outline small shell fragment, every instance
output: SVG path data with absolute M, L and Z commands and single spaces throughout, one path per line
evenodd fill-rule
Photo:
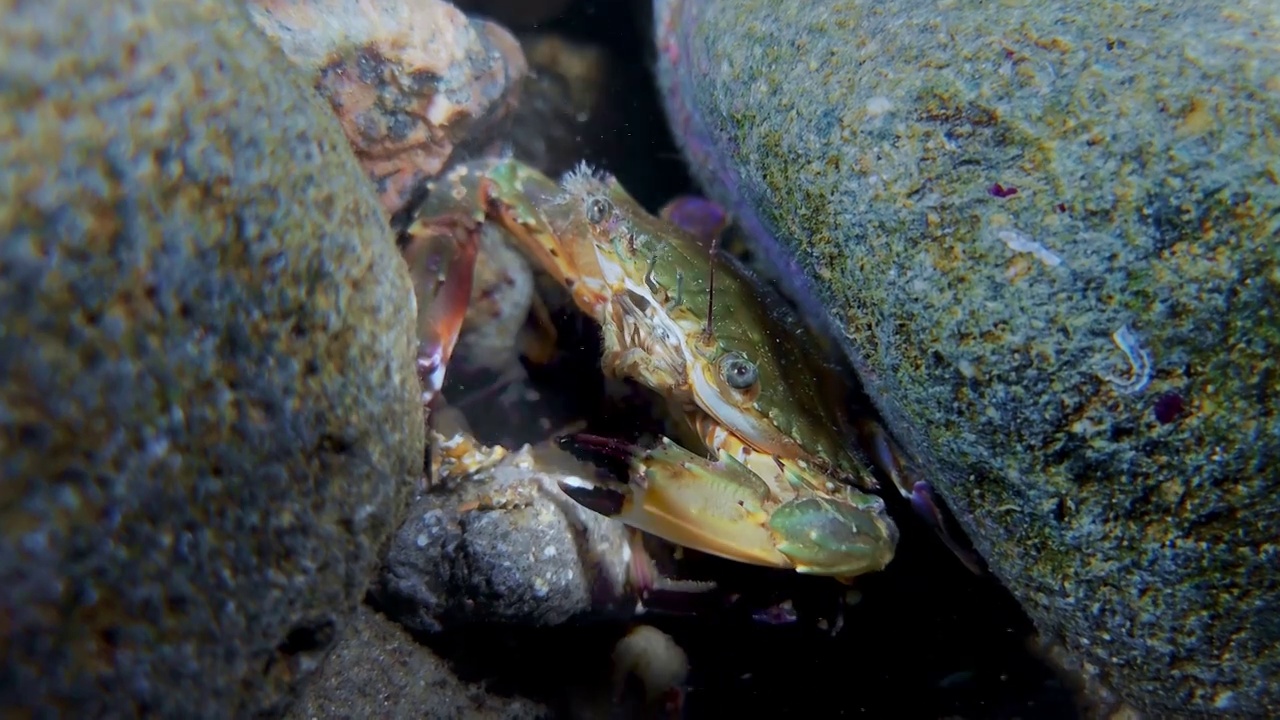
M 688 675 L 689 665 L 686 653 L 669 635 L 651 626 L 641 624 L 632 630 L 616 644 L 613 654 L 615 698 L 623 694 L 627 680 L 632 677 L 639 682 L 649 704 L 664 698 L 670 703 L 678 703 L 683 694 L 683 687 Z
M 1011 250 L 1018 253 L 1029 253 L 1049 267 L 1057 267 L 1062 263 L 1062 259 L 1047 248 L 1036 241 L 1026 234 L 1016 230 L 1002 230 L 995 235 Z

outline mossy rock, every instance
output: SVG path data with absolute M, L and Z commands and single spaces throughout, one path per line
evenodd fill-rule
M 677 135 L 708 193 L 730 206 L 764 256 L 810 313 L 827 315 L 916 469 L 940 489 L 988 562 L 1047 635 L 1061 640 L 1130 702 L 1157 715 L 1280 715 L 1280 413 L 1280 15 L 1274 2 L 895 2 L 722 0 L 657 0 L 660 81 Z
M 423 465 L 423 419 L 414 366 L 415 301 L 389 226 L 331 111 L 270 42 L 249 23 L 241 4 L 215 0 L 133 0 L 102 4 L 63 2 L 3 4 L 0 38 L 0 291 L 0 703 L 17 716 L 218 718 L 279 715 L 299 683 L 312 673 L 353 612 Z

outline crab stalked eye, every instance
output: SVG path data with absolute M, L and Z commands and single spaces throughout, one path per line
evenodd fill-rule
M 737 390 L 747 390 L 754 386 L 759 379 L 757 366 L 739 353 L 733 352 L 725 355 L 720 361 L 720 370 L 726 384 L 730 387 Z
M 592 197 L 587 201 L 586 208 L 586 218 L 589 223 L 594 224 L 600 224 L 612 213 L 612 207 L 610 201 L 602 197 Z

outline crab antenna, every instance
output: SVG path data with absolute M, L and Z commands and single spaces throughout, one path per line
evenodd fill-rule
M 708 304 L 706 316 L 706 323 L 703 333 L 704 339 L 708 341 L 712 338 L 713 332 L 714 288 L 715 266 L 717 242 L 713 240 L 710 246 L 709 254 L 710 260 L 709 264 L 708 287 Z

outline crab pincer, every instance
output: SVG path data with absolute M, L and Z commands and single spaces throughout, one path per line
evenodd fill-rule
M 470 301 L 479 243 L 479 225 L 465 215 L 455 214 L 416 220 L 407 231 L 408 242 L 402 253 L 409 267 L 419 305 L 417 331 L 419 343 L 417 367 L 424 405 L 429 405 L 438 397 L 443 385 L 447 366 L 457 342 Z
M 577 503 L 596 513 L 610 517 L 616 517 L 624 512 L 628 497 L 625 488 L 600 482 L 569 482 L 562 480 L 560 484 L 561 490 Z M 644 452 L 638 447 L 628 442 L 585 433 L 577 433 L 560 438 L 558 442 L 561 448 L 570 452 L 581 459 L 593 460 L 597 458 L 619 461 L 628 461 Z

